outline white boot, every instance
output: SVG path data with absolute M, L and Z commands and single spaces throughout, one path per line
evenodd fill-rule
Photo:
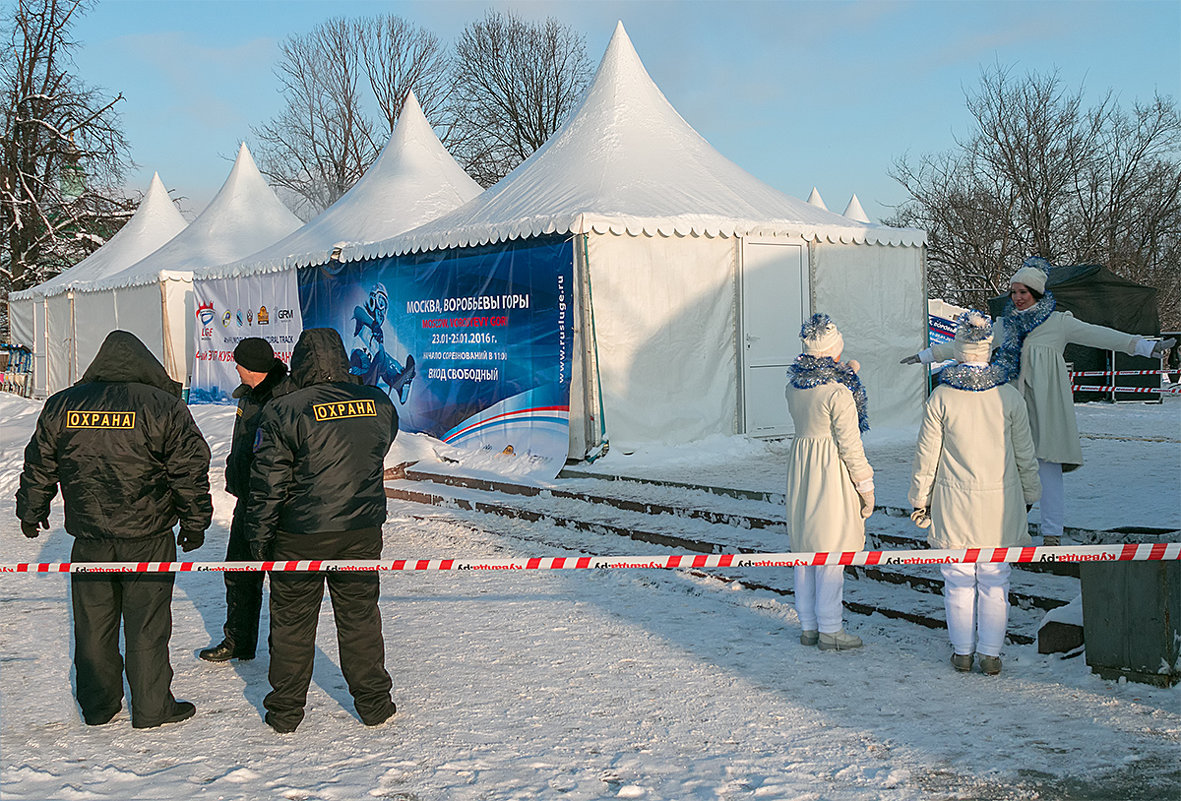
M 821 651 L 833 651 L 848 650 L 862 647 L 863 643 L 859 637 L 848 633 L 842 629 L 835 633 L 820 633 L 818 646 Z

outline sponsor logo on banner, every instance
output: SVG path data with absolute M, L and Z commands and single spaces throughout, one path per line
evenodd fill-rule
M 212 338 L 213 333 L 212 324 L 217 314 L 211 301 L 200 305 L 195 312 L 198 324 L 198 337 L 203 340 Z
M 241 327 L 243 324 L 243 315 L 240 309 L 236 313 L 236 321 L 238 326 Z
M 276 319 L 280 321 L 284 321 L 293 319 L 294 315 L 293 309 L 287 308 L 277 309 L 275 313 Z
M 223 327 L 228 327 L 229 323 L 231 319 L 232 315 L 231 311 L 227 310 L 222 317 L 222 321 Z
M 358 417 L 376 417 L 375 401 L 370 400 L 352 401 L 315 404 L 311 405 L 316 422 Z
M 246 319 L 248 325 L 252 325 L 253 321 L 253 310 L 248 309 L 246 313 Z
M 262 305 L 259 310 L 257 315 L 258 325 L 269 325 L 269 314 L 266 306 Z
M 131 411 L 107 411 L 103 412 L 85 411 L 71 411 L 66 412 L 66 428 L 71 429 L 135 429 L 136 412 Z

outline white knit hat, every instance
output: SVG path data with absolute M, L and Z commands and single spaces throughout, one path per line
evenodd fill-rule
M 815 357 L 830 357 L 835 358 L 841 355 L 844 345 L 842 336 L 827 314 L 817 313 L 804 323 L 800 332 L 800 337 L 803 343 L 803 354 Z
M 957 361 L 962 362 L 987 363 L 991 354 L 992 335 L 991 320 L 979 310 L 970 309 L 958 316 L 955 337 L 953 343 L 953 350 Z
M 1016 272 L 1010 280 L 1010 284 L 1020 283 L 1044 296 L 1047 279 L 1047 272 L 1050 266 L 1048 261 L 1040 257 L 1030 257 L 1025 260 L 1022 267 Z

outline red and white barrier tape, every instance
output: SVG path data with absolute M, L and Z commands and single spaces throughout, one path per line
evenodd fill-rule
M 1121 376 L 1131 376 L 1158 375 L 1178 371 L 1158 370 L 1142 370 L 1138 371 L 1094 371 L 1072 372 L 1068 375 L 1075 377 Z
M 1072 391 L 1100 392 L 1135 393 L 1181 393 L 1181 386 L 1157 387 L 1123 387 L 1101 386 L 1088 386 L 1072 385 Z
M 1145 543 L 1077 546 L 902 550 L 893 551 L 701 554 L 642 556 L 607 556 L 541 557 L 489 560 L 455 559 L 397 559 L 388 561 L 318 560 L 246 562 L 148 562 L 144 563 L 100 562 L 28 563 L 0 564 L 0 573 L 117 573 L 366 571 L 372 572 L 619 569 L 711 568 L 716 567 L 783 567 L 829 565 L 868 565 L 891 564 L 1085 562 L 1144 561 L 1181 561 L 1181 543 Z

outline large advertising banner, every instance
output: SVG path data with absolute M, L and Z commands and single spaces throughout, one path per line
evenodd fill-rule
M 278 358 L 289 363 L 292 349 L 302 329 L 296 274 L 290 270 L 248 276 L 194 281 L 195 331 L 196 345 L 190 383 L 189 403 L 234 403 L 231 393 L 241 383 L 233 358 L 233 349 L 243 338 L 258 337 L 269 341 Z
M 353 373 L 369 384 L 384 389 L 395 403 L 403 431 L 425 434 L 449 444 L 514 465 L 513 471 L 555 476 L 564 464 L 569 446 L 569 400 L 573 338 L 573 242 L 559 237 L 547 238 L 299 269 L 300 310 L 304 327 L 332 327 L 341 334 Z

